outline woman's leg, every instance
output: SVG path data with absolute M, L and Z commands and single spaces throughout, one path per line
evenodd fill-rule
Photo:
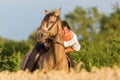
M 35 61 L 35 57 L 38 52 L 44 47 L 44 45 L 39 43 L 40 42 L 37 42 L 34 48 L 30 54 L 29 58 L 25 66 L 24 70 L 27 69 L 29 69 L 31 71 L 34 65 Z
M 70 54 L 71 53 L 66 53 L 66 55 L 67 55 L 69 59 L 68 60 L 69 66 L 70 68 L 74 68 L 74 63 L 72 58 Z

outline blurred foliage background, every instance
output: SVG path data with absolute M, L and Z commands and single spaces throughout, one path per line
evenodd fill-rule
M 115 65 L 116 65 L 120 67 L 120 7 L 118 4 L 114 4 L 116 5 L 113 5 L 113 12 L 109 15 L 103 14 L 105 13 L 100 13 L 96 7 L 92 7 L 88 9 L 84 9 L 84 8 L 78 6 L 71 12 L 65 15 L 65 19 L 69 24 L 72 30 L 77 34 L 79 41 L 81 45 L 81 49 L 80 51 L 71 53 L 73 59 L 76 66 L 79 62 L 83 62 L 85 66 L 86 70 L 90 71 L 93 66 L 100 68 L 104 66 L 114 67 L 112 66 Z M 1 37 L 0 38 L 0 71 L 7 70 L 11 71 L 15 71 L 19 70 L 21 60 L 26 53 L 30 52 L 33 48 L 36 42 L 36 32 L 34 32 L 30 34 L 27 40 L 17 41 L 8 39 Z

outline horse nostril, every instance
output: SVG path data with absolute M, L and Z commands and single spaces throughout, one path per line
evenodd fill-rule
M 40 35 L 42 39 L 43 35 L 43 34 Z

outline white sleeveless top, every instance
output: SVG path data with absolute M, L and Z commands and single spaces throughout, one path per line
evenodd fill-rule
M 73 38 L 69 41 L 64 41 L 64 45 L 67 49 L 67 47 L 72 47 L 75 51 L 79 51 L 81 46 L 79 43 L 79 42 L 75 33 L 71 31 L 73 34 Z

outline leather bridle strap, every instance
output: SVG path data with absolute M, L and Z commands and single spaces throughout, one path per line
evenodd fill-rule
M 51 30 L 57 21 L 58 19 L 50 26 L 51 27 L 47 30 L 50 31 Z

